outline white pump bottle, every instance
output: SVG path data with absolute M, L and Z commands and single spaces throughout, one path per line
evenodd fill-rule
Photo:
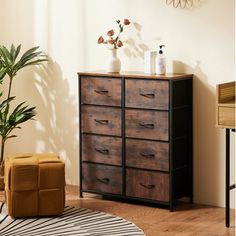
M 156 60 L 156 74 L 163 75 L 161 74 L 166 74 L 166 60 L 164 55 L 163 52 L 162 48 L 166 46 L 164 45 L 160 45 L 159 48 L 160 48 L 158 52 L 158 54 Z

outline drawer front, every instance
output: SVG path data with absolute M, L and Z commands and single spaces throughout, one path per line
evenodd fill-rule
M 167 81 L 159 81 L 141 80 L 137 80 L 131 79 L 133 80 L 126 80 L 125 83 L 125 88 L 126 86 L 125 93 L 125 103 L 126 107 L 143 108 L 168 110 L 169 108 L 169 82 Z
M 102 163 L 116 165 L 122 165 L 122 142 L 121 138 L 105 137 L 90 135 L 83 135 L 82 140 L 82 160 L 85 161 L 89 161 L 98 163 Z
M 92 106 L 83 106 L 82 109 L 82 132 L 92 133 L 103 134 L 121 136 L 121 111 L 120 109 L 112 108 L 96 107 Z
M 95 164 L 83 163 L 83 176 L 82 178 L 83 190 L 88 190 L 98 192 L 117 194 L 121 194 L 122 192 L 122 171 L 121 167 L 106 166 L 104 165 Z
M 160 140 L 168 141 L 169 121 L 168 116 L 168 112 L 164 111 L 149 111 L 131 110 L 127 109 L 126 112 L 125 119 L 126 125 L 125 123 L 126 129 L 126 136 L 129 137 L 143 138 L 147 139 Z
M 219 107 L 218 115 L 219 117 L 219 125 L 226 126 L 230 126 L 235 127 L 235 108 L 233 107 Z
M 82 77 L 81 84 L 81 96 L 82 104 L 91 104 L 104 105 L 117 106 L 121 106 L 121 79 L 104 78 L 92 77 Z
M 168 174 L 160 173 L 149 171 L 138 170 L 132 169 L 127 169 L 126 174 L 127 172 L 126 179 L 126 195 L 128 196 L 147 199 L 162 201 L 169 201 L 169 176 Z
M 169 143 L 165 143 L 149 141 L 142 141 L 138 140 L 126 139 L 126 166 L 131 167 L 136 167 L 138 168 L 149 169 L 167 171 L 169 170 Z

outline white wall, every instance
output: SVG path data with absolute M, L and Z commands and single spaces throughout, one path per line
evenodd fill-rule
M 119 50 L 119 56 L 122 62 L 122 70 L 143 70 L 143 54 L 146 49 L 155 50 L 160 42 L 165 44 L 168 64 L 168 71 L 192 73 L 195 75 L 194 80 L 194 188 L 195 202 L 223 206 L 224 202 L 224 130 L 215 129 L 215 88 L 216 84 L 234 80 L 234 39 L 234 0 L 208 0 L 196 1 L 195 7 L 188 9 L 176 9 L 165 4 L 165 0 L 63 0 L 20 0 L 1 0 L 0 31 L 0 43 L 6 45 L 22 43 L 24 49 L 38 44 L 50 56 L 51 60 L 43 69 L 27 69 L 18 75 L 14 85 L 14 92 L 19 100 L 26 100 L 29 104 L 37 106 L 37 121 L 25 124 L 17 139 L 8 142 L 6 152 L 51 151 L 57 152 L 66 160 L 67 168 L 67 183 L 78 184 L 78 160 L 79 156 L 78 141 L 78 112 L 77 71 L 101 69 L 105 69 L 106 60 L 108 51 L 104 45 L 96 45 L 97 38 L 101 35 L 105 35 L 107 31 L 112 28 L 117 29 L 115 21 L 119 19 L 128 18 L 132 21 L 131 25 L 125 28 L 123 35 L 127 42 L 126 46 Z

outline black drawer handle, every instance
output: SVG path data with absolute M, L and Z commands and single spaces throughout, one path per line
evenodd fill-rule
M 96 123 L 98 123 L 102 125 L 108 125 L 108 120 L 102 120 L 94 119 Z
M 140 126 L 148 129 L 154 129 L 155 125 L 152 123 L 139 123 Z
M 140 183 L 141 186 L 148 189 L 152 189 L 155 188 L 155 185 L 146 185 L 142 183 Z
M 98 181 L 104 184 L 109 184 L 109 180 L 110 182 L 109 178 L 101 178 L 95 177 L 97 181 Z
M 144 97 L 152 99 L 155 98 L 155 94 L 153 93 L 144 93 L 140 92 L 139 94 L 142 96 L 144 96 Z
M 154 158 L 155 156 L 155 154 L 151 153 L 140 152 L 140 155 L 146 158 Z
M 108 155 L 109 153 L 109 149 L 101 149 L 95 148 L 96 151 L 104 155 Z
M 109 91 L 107 90 L 98 90 L 96 89 L 93 91 L 101 95 L 105 95 L 108 94 Z

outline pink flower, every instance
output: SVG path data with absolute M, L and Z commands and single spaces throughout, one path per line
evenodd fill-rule
M 127 19 L 124 19 L 124 23 L 123 21 L 124 25 L 129 25 L 130 23 L 131 22 Z
M 110 44 L 115 44 L 115 40 L 113 39 L 109 39 L 108 42 Z
M 123 42 L 120 37 L 120 36 L 124 30 L 125 27 L 130 24 L 130 23 L 129 19 L 125 18 L 122 23 L 119 19 L 115 21 L 118 25 L 118 27 L 119 31 L 115 34 L 114 30 L 112 29 L 106 32 L 108 37 L 105 38 L 105 39 L 101 36 L 98 38 L 97 43 L 100 44 L 108 44 L 113 46 L 109 46 L 109 48 L 111 47 L 115 49 L 117 49 L 123 46 Z
M 122 41 L 120 40 L 118 40 L 117 45 L 118 47 L 122 47 L 123 45 Z
M 108 36 L 113 36 L 114 34 L 114 30 L 112 29 L 113 30 L 109 30 L 107 33 Z
M 97 43 L 100 44 L 104 43 L 104 39 L 101 35 L 98 39 Z

